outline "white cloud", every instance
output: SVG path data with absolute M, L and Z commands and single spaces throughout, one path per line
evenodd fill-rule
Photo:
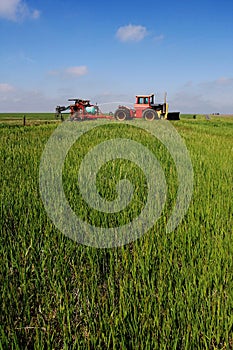
M 162 33 L 161 35 L 155 36 L 153 39 L 154 42 L 158 42 L 164 40 L 164 36 Z
M 233 85 L 233 78 L 231 77 L 219 77 L 218 79 L 211 81 L 206 81 L 200 84 L 201 86 L 205 86 L 207 88 L 212 88 L 210 89 L 222 87 L 229 86 Z
M 38 19 L 39 18 L 41 13 L 40 12 L 40 11 L 36 9 L 37 10 L 33 10 L 31 14 L 31 17 L 34 19 Z
M 50 76 L 58 76 L 59 75 L 59 71 L 57 70 L 50 70 L 50 72 L 49 70 L 47 74 Z
M 117 31 L 116 36 L 120 41 L 125 42 L 131 41 L 136 42 L 143 40 L 148 34 L 146 27 L 139 25 L 134 25 L 130 24 L 128 25 L 119 27 Z
M 74 67 L 70 67 L 65 70 L 65 73 L 72 76 L 77 76 L 75 77 L 86 75 L 88 72 L 87 66 L 72 66 Z
M 221 77 L 211 81 L 206 81 L 200 82 L 196 84 L 190 80 L 186 83 L 171 97 L 170 101 L 170 105 L 173 106 L 172 109 L 177 109 L 184 113 L 216 113 L 214 112 L 223 113 L 233 113 L 232 89 L 233 87 L 233 77 Z
M 78 77 L 83 76 L 88 74 L 88 70 L 87 66 L 83 65 L 81 66 L 75 66 L 69 67 L 65 69 L 61 70 L 52 70 L 48 71 L 48 75 L 51 76 L 59 76 L 64 78 L 65 77 Z
M 30 18 L 35 19 L 39 18 L 40 15 L 40 11 L 36 9 L 30 9 L 26 3 L 22 0 L 0 0 L 0 18 L 3 18 L 14 21 L 22 20 L 26 18 Z
M 19 59 L 23 61 L 24 62 L 28 63 L 32 64 L 30 63 L 35 63 L 36 61 L 23 51 L 22 50 L 19 54 Z
M 1 93 L 5 93 L 9 92 L 14 91 L 14 87 L 11 85 L 7 83 L 0 83 L 0 91 Z
M 12 113 L 35 112 L 54 112 L 56 107 L 60 102 L 59 98 L 56 98 L 47 94 L 43 91 L 30 89 L 26 90 L 20 87 L 16 87 L 7 91 L 2 91 L 7 90 L 7 86 L 3 86 L 3 90 L 2 90 L 1 86 L 4 84 L 0 84 L 0 113 Z

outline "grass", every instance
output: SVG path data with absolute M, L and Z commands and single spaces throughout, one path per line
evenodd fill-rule
M 29 126 L 45 124 L 53 123 L 58 121 L 55 117 L 55 113 L 0 113 L 0 123 L 6 125 L 14 126 L 15 125 L 23 125 L 24 121 L 24 116 L 26 119 L 26 125 Z
M 25 115 L 27 120 L 51 120 L 55 118 L 54 115 L 56 114 L 52 113 L 0 113 L 0 121 L 2 120 L 7 121 L 7 119 L 11 120 L 12 119 L 23 118 Z
M 113 123 L 109 127 L 100 122 L 84 122 L 99 125 L 98 131 L 91 131 L 76 142 L 67 155 L 63 171 L 64 190 L 72 208 L 84 220 L 108 227 L 125 223 L 137 216 L 146 201 L 147 189 L 144 175 L 136 166 L 126 161 L 116 160 L 102 167 L 97 177 L 97 186 L 101 195 L 110 200 L 116 197 L 115 185 L 121 178 L 129 178 L 137 189 L 131 205 L 117 215 L 102 214 L 90 208 L 82 199 L 77 187 L 77 172 L 84 155 L 95 145 L 109 139 L 120 136 L 137 140 L 153 152 L 161 163 L 168 184 L 168 195 L 162 216 L 148 232 L 139 239 L 125 246 L 111 249 L 100 249 L 79 245 L 57 230 L 46 214 L 39 192 L 39 174 L 40 159 L 46 143 L 56 126 L 52 124 L 26 127 L 0 124 L 1 162 L 1 242 L 0 246 L 1 262 L 1 307 L 0 322 L 1 326 L 0 349 L 169 349 L 209 349 L 233 349 L 233 287 L 232 184 L 233 164 L 232 160 L 233 118 L 213 118 L 209 121 L 201 116 L 194 120 L 184 117 L 181 121 L 172 123 L 186 142 L 194 168 L 194 191 L 189 210 L 180 224 L 173 233 L 166 233 L 165 226 L 174 204 L 177 188 L 177 177 L 174 164 L 166 148 L 151 136 L 131 126 Z

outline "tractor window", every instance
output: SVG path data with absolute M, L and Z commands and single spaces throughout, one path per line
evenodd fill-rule
M 137 104 L 147 104 L 151 103 L 151 97 L 137 97 Z
M 139 97 L 138 100 L 138 104 L 143 104 L 144 103 L 143 98 L 144 97 Z

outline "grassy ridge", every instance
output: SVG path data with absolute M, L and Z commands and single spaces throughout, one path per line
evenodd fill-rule
M 82 246 L 70 240 L 57 230 L 47 216 L 38 190 L 38 175 L 41 153 L 55 125 L 43 125 L 29 128 L 0 126 L 2 188 L 1 195 L 1 296 L 2 310 L 0 316 L 1 332 L 0 349 L 168 349 L 233 349 L 233 292 L 232 180 L 233 168 L 232 163 L 233 119 L 202 120 L 183 120 L 173 123 L 185 141 L 192 160 L 195 176 L 195 183 L 192 201 L 185 218 L 176 230 L 170 234 L 165 233 L 165 224 L 173 206 L 177 188 L 175 172 L 172 167 L 171 158 L 162 145 L 157 144 L 152 137 L 121 125 L 108 128 L 102 125 L 98 132 L 88 134 L 69 151 L 64 167 L 64 189 L 73 209 L 84 218 L 93 220 L 98 224 L 99 214 L 89 209 L 81 200 L 77 187 L 77 171 L 82 158 L 89 149 L 99 142 L 119 134 L 142 142 L 153 152 L 162 163 L 168 185 L 168 199 L 161 218 L 149 232 L 135 242 L 120 248 L 100 249 Z M 102 195 L 110 199 L 114 198 L 117 179 L 127 175 L 138 189 L 133 205 L 115 220 L 121 223 L 136 215 L 146 197 L 143 174 L 127 163 L 117 161 L 103 167 L 96 181 Z M 109 226 L 113 219 L 108 217 L 104 223 Z M 112 173 L 116 174 L 116 179 L 112 182 Z

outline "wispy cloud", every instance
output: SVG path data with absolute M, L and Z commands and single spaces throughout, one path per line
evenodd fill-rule
M 15 88 L 11 85 L 7 83 L 0 83 L 0 92 L 3 93 L 11 92 L 15 90 Z
M 233 85 L 233 77 L 220 77 L 216 79 L 208 81 L 204 81 L 197 83 L 191 81 L 187 81 L 173 96 L 170 100 L 170 105 L 173 105 L 176 109 L 186 113 L 213 113 L 217 112 L 222 113 L 232 113 L 233 111 L 232 91 Z
M 48 73 L 48 75 L 53 76 L 70 77 L 78 77 L 83 76 L 88 74 L 88 70 L 87 66 L 83 65 L 81 66 L 74 66 L 70 67 L 60 70 L 50 70 Z
M 36 61 L 32 58 L 26 54 L 22 51 L 21 51 L 19 55 L 20 60 L 21 60 L 27 63 L 35 63 Z
M 37 9 L 31 9 L 27 4 L 27 3 L 22 0 L 0 0 L 0 18 L 4 18 L 13 21 L 20 21 L 26 19 L 26 18 L 37 19 L 40 17 L 40 11 Z
M 116 33 L 116 38 L 122 42 L 138 42 L 144 39 L 148 34 L 147 28 L 141 25 L 134 25 L 130 24 L 128 25 L 119 27 Z
M 201 83 L 200 85 L 203 86 L 210 88 L 216 88 L 229 86 L 233 86 L 233 77 L 219 77 L 218 79 L 211 81 L 206 81 Z
M 33 19 L 38 19 L 40 17 L 41 13 L 39 10 L 36 9 L 32 11 L 31 16 Z
M 50 76 L 57 76 L 61 73 L 57 70 L 51 70 L 46 73 Z
M 158 42 L 164 40 L 164 38 L 165 38 L 163 34 L 161 34 L 156 36 L 153 38 L 153 39 L 154 42 Z
M 87 66 L 83 65 L 84 66 L 75 66 L 67 68 L 65 71 L 66 74 L 77 77 L 82 76 L 87 74 L 88 72 Z
M 17 86 L 13 87 L 8 84 L 0 84 L 0 110 L 2 113 L 7 112 L 17 113 L 20 112 L 54 112 L 55 108 L 60 102 L 59 98 L 52 97 L 45 93 L 39 90 L 31 89 L 25 89 L 21 87 Z

